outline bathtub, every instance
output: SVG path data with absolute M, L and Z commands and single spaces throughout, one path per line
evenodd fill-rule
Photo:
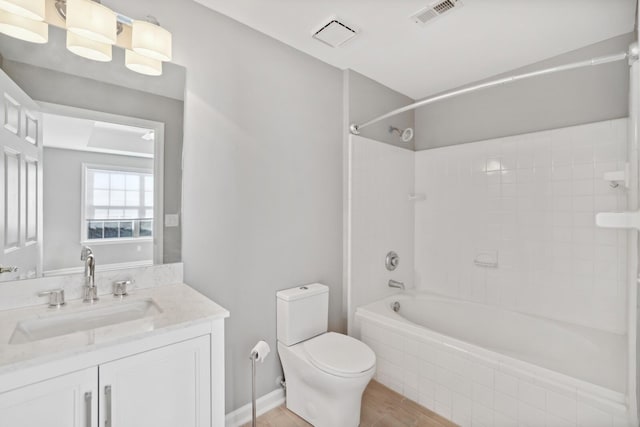
M 376 380 L 462 426 L 583 426 L 604 427 L 631 426 L 626 403 L 626 336 L 609 333 L 480 304 L 424 293 L 407 292 L 358 308 L 355 317 L 361 339 L 373 349 L 378 359 Z

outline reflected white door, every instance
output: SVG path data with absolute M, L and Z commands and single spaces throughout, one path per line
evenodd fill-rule
M 14 280 L 18 278 L 37 277 L 41 272 L 42 246 L 42 172 L 43 141 L 42 116 L 35 102 L 16 84 L 4 72 L 0 71 L 0 257 L 0 281 Z

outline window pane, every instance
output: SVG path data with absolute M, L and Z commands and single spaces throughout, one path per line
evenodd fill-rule
M 101 222 L 89 222 L 88 225 L 88 239 L 99 239 L 103 238 L 103 223 Z
M 109 187 L 109 175 L 108 173 L 100 172 L 93 172 L 93 188 L 96 189 L 108 189 Z
M 126 177 L 126 189 L 129 190 L 139 190 L 140 182 L 140 175 L 128 174 Z
M 125 188 L 125 175 L 123 174 L 115 173 L 111 173 L 110 180 L 110 186 L 112 190 L 124 190 Z
M 152 236 L 153 222 L 153 174 L 123 171 L 114 166 L 116 170 L 100 169 L 87 169 L 86 180 L 85 209 L 85 217 L 87 221 L 87 239 L 147 238 Z M 145 223 L 140 223 L 142 218 Z
M 108 210 L 106 209 L 95 209 L 94 213 L 93 218 L 87 218 L 90 219 L 108 219 Z
M 93 205 L 96 206 L 103 205 L 101 206 L 108 205 L 109 205 L 109 191 L 107 190 L 95 190 L 93 193 Z
M 123 206 L 125 203 L 125 191 L 119 191 L 111 190 L 110 195 L 110 201 L 109 205 L 114 206 Z
M 108 219 L 120 219 L 124 217 L 124 214 L 123 209 L 109 209 Z
M 139 206 L 140 202 L 140 195 L 138 191 L 126 191 L 126 206 Z
M 107 238 L 117 238 L 118 236 L 118 222 L 105 222 L 104 225 L 104 237 Z
M 131 219 L 137 219 L 139 215 L 139 210 L 137 209 L 125 209 L 124 214 L 124 218 Z
M 122 238 L 133 237 L 133 222 L 121 222 L 120 225 L 120 237 Z
M 141 221 L 140 223 L 140 227 L 139 236 L 142 237 L 150 237 L 152 236 L 153 226 L 153 222 L 151 221 Z

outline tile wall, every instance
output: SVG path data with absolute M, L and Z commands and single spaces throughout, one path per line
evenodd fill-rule
M 624 333 L 626 329 L 626 232 L 595 228 L 595 213 L 626 209 L 626 193 L 622 186 L 614 190 L 603 179 L 603 173 L 623 169 L 626 157 L 627 119 L 615 120 L 417 152 L 415 156 L 415 192 L 425 194 L 426 200 L 415 204 L 415 287 L 459 298 L 486 303 L 618 333 Z M 485 268 L 474 265 L 474 259 L 481 253 L 497 254 L 499 268 Z
M 388 144 L 357 136 L 351 136 L 349 144 L 349 170 L 347 204 L 348 208 L 347 255 L 347 302 L 349 321 L 349 333 L 357 336 L 357 332 L 354 328 L 353 315 L 356 308 L 380 299 L 397 291 L 388 287 L 388 280 L 392 279 L 404 282 L 408 288 L 413 286 L 414 243 L 413 238 L 414 216 L 414 202 L 408 197 L 413 193 L 414 179 L 414 151 L 392 146 Z M 400 264 L 393 273 L 385 269 L 386 253 L 392 250 L 397 252 L 400 258 Z

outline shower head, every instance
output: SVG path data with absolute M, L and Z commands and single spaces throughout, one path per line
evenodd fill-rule
M 389 129 L 389 133 L 397 132 L 400 136 L 403 142 L 407 143 L 411 141 L 412 140 L 414 136 L 414 132 L 412 128 L 407 128 L 403 130 L 400 129 L 392 126 L 390 126 Z

